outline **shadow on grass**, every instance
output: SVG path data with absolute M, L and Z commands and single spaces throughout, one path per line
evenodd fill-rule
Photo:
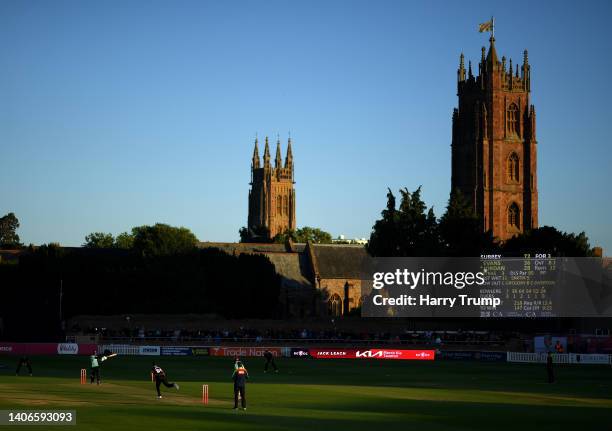
M 203 408 L 182 411 L 159 409 L 134 409 L 132 413 L 145 415 L 158 421 L 171 423 L 178 419 L 185 425 L 189 423 L 200 424 L 202 429 L 213 430 L 252 430 L 256 429 L 321 431 L 399 429 L 425 429 L 429 431 L 446 430 L 505 430 L 512 431 L 521 430 L 558 431 L 562 429 L 574 429 L 582 431 L 596 430 L 601 431 L 612 419 L 612 411 L 608 409 L 550 407 L 503 404 L 487 404 L 456 402 L 392 401 L 383 405 L 367 405 L 362 403 L 338 402 L 324 406 L 320 409 L 280 409 L 278 414 L 271 414 L 269 410 L 259 411 L 256 405 L 251 407 L 245 412 L 239 411 Z

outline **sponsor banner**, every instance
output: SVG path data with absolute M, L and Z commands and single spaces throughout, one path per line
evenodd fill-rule
M 506 362 L 507 358 L 507 352 L 487 351 L 442 351 L 439 355 L 440 359 L 451 360 L 479 361 L 488 362 Z
M 267 350 L 271 352 L 273 356 L 278 357 L 282 356 L 283 348 L 275 347 L 265 348 L 267 347 L 210 347 L 209 352 L 211 356 L 238 357 L 263 357 L 264 352 Z
M 13 353 L 13 345 L 11 344 L 3 343 L 1 344 L 0 345 L 0 354 L 9 354 Z
M 57 344 L 57 353 L 61 355 L 68 354 L 74 355 L 78 354 L 79 348 L 78 344 L 74 343 L 61 343 Z
M 610 364 L 612 355 L 604 354 L 569 354 L 570 363 L 583 364 Z
M 138 349 L 138 353 L 139 355 L 150 356 L 159 356 L 161 352 L 160 346 L 139 346 Z
M 210 348 L 208 347 L 192 347 L 192 355 L 197 356 L 209 356 L 210 354 Z
M 192 347 L 172 346 L 161 346 L 160 354 L 166 356 L 191 356 L 192 354 Z
M 612 363 L 612 355 L 604 354 L 577 354 L 573 353 L 567 354 L 562 354 L 552 353 L 553 363 L 570 364 L 608 364 Z M 508 362 L 546 363 L 547 359 L 547 353 L 515 352 L 507 352 Z
M 563 353 L 567 352 L 567 337 L 547 336 L 535 336 L 534 339 L 534 352 L 539 353 L 544 353 L 549 352 L 554 353 Z M 558 345 L 562 347 L 562 352 L 557 352 L 557 347 Z
M 318 358 L 329 358 L 333 359 L 346 358 L 355 358 L 355 350 L 339 349 L 309 349 L 309 353 L 311 357 Z
M 299 358 L 306 358 L 310 357 L 309 350 L 307 349 L 295 348 L 291 348 L 290 351 L 290 357 Z
M 0 343 L 0 354 L 27 355 L 54 355 L 59 354 L 88 355 L 95 354 L 97 346 L 96 344 L 55 343 Z
M 368 349 L 364 350 L 358 349 L 309 349 L 309 355 L 315 358 L 324 358 L 337 359 L 341 358 L 358 359 L 373 359 L 396 360 L 435 360 L 435 350 L 412 350 L 390 349 Z
M 101 354 L 108 351 L 116 353 L 123 356 L 126 355 L 139 355 L 139 346 L 135 345 L 121 344 L 104 344 L 98 346 L 98 353 Z

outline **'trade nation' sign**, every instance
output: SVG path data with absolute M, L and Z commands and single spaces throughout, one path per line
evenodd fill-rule
M 282 349 L 277 347 L 272 347 L 268 348 L 264 347 L 210 347 L 209 352 L 210 356 L 239 357 L 263 357 L 265 351 L 271 352 L 273 356 L 278 357 L 282 356 Z
M 338 358 L 359 359 L 370 359 L 393 360 L 435 360 L 435 350 L 407 350 L 385 349 L 327 349 L 309 349 L 310 356 L 321 359 L 321 358 L 340 359 Z

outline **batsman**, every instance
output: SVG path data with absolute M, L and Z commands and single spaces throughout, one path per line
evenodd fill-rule
M 97 385 L 100 385 L 100 364 L 110 358 L 117 356 L 117 354 L 113 353 L 108 350 L 105 350 L 103 355 L 90 355 L 90 384 L 93 384 L 95 379 L 97 381 Z

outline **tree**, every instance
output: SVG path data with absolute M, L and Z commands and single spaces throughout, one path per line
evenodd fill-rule
M 82 247 L 91 248 L 114 248 L 115 241 L 112 234 L 99 232 L 89 233 L 85 238 L 85 242 Z
M 19 221 L 15 215 L 15 214 L 11 212 L 0 218 L 0 247 L 5 248 L 12 248 L 21 246 L 20 242 L 20 238 L 16 232 L 20 225 Z
M 421 198 L 421 186 L 411 194 L 406 188 L 400 191 L 402 198 L 400 205 L 398 224 L 399 235 L 398 242 L 400 256 L 437 256 L 439 253 L 439 237 L 437 221 L 432 207 L 426 213 L 427 207 Z
M 370 255 L 375 256 L 398 256 L 399 250 L 399 245 L 397 242 L 397 227 L 399 214 L 396 208 L 396 199 L 391 190 L 388 188 L 387 199 L 387 206 L 381 213 L 382 218 L 375 222 L 369 241 L 366 247 Z
M 381 212 L 383 219 L 376 221 L 367 248 L 369 253 L 374 256 L 386 256 L 390 257 L 409 256 L 436 256 L 440 254 L 440 245 L 438 224 L 432 207 L 428 210 L 421 198 L 421 186 L 411 193 L 407 188 L 399 190 L 402 196 L 399 208 L 396 210 L 396 200 L 390 189 L 387 195 L 387 208 Z
M 462 257 L 479 256 L 484 251 L 494 251 L 496 248 L 491 232 L 483 232 L 481 220 L 474 212 L 472 206 L 460 190 L 456 190 L 451 193 L 445 213 L 441 218 L 439 223 L 439 227 L 444 255 Z
M 162 256 L 181 254 L 195 250 L 198 239 L 189 229 L 182 227 L 175 227 L 164 224 L 158 223 L 153 226 L 143 226 L 132 228 L 133 242 L 133 247 L 145 257 Z
M 120 249 L 132 249 L 134 244 L 134 235 L 131 234 L 127 232 L 123 232 L 116 237 L 114 243 L 114 247 Z
M 508 240 L 504 243 L 503 248 L 505 254 L 521 256 L 528 253 L 532 255 L 536 253 L 545 253 L 553 256 L 576 257 L 585 257 L 593 255 L 588 238 L 584 232 L 578 234 L 562 232 L 551 226 L 544 226 L 523 233 Z
M 279 243 L 284 243 L 290 238 L 293 242 L 304 243 L 309 242 L 323 244 L 327 244 L 332 243 L 332 238 L 331 234 L 319 228 L 315 228 L 307 226 L 294 230 L 288 229 L 284 232 L 275 236 L 274 242 Z

